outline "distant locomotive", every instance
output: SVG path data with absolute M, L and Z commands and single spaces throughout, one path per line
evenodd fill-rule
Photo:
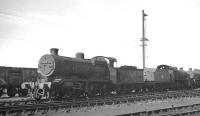
M 160 85 L 161 89 L 163 87 L 171 90 L 184 89 L 190 88 L 190 81 L 191 81 L 190 77 L 188 73 L 184 71 L 183 70 L 181 67 L 179 71 L 176 67 L 174 67 L 166 65 L 159 65 L 154 73 L 154 76 L 155 78 L 160 80 L 160 82 L 165 82 L 163 83 L 159 83 L 163 85 Z
M 187 89 L 191 87 L 191 79 L 189 74 L 183 71 L 177 69 L 171 66 L 163 65 L 158 66 L 156 70 L 152 74 L 152 79 L 144 78 L 145 71 L 142 69 L 137 69 L 137 67 L 132 66 L 128 66 L 114 67 L 114 64 L 117 60 L 111 57 L 97 56 L 90 59 L 85 59 L 83 53 L 77 53 L 75 58 L 62 56 L 58 55 L 58 48 L 51 48 L 51 54 L 47 54 L 41 57 L 39 61 L 38 68 L 38 72 L 42 75 L 48 78 L 48 81 L 51 82 L 51 89 L 49 87 L 50 95 L 54 97 L 79 97 L 85 95 L 89 96 L 111 94 L 112 92 L 119 93 L 126 93 L 135 91 L 136 92 L 168 90 L 175 90 L 184 88 Z

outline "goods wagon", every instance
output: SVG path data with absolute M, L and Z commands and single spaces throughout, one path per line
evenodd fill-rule
M 7 68 L 5 67 L 0 67 L 0 84 L 1 90 L 2 88 L 7 86 L 7 81 L 6 77 L 7 73 Z
M 7 91 L 8 96 L 13 97 L 17 92 L 20 95 L 22 91 L 21 90 L 21 84 L 24 82 L 35 82 L 38 76 L 37 69 L 35 68 L 27 68 L 11 67 L 0 67 L 0 95 L 2 95 L 3 91 L 4 91 L 8 90 Z

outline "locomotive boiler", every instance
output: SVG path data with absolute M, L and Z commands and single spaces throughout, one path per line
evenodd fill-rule
M 74 75 L 78 76 L 82 78 L 90 78 L 92 77 L 102 79 L 107 77 L 108 75 L 107 67 L 106 64 L 108 63 L 103 60 L 93 59 L 92 60 L 84 59 L 84 54 L 82 53 L 78 53 L 76 54 L 76 58 L 65 57 L 63 56 L 58 56 L 58 49 L 51 49 L 51 52 L 52 54 L 45 55 L 40 59 L 38 67 L 39 70 L 43 76 L 47 76 L 51 78 L 51 77 L 60 75 L 65 76 L 69 78 Z M 72 77 L 70 78 L 75 78 L 76 77 Z

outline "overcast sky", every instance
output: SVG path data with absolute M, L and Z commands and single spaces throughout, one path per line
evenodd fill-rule
M 142 10 L 144 9 L 147 15 L 146 19 L 146 28 L 147 38 L 151 41 L 147 41 L 146 66 L 154 68 L 160 64 L 166 64 L 179 67 L 183 67 L 187 70 L 191 67 L 200 69 L 200 56 L 199 52 L 200 48 L 200 0 L 0 0 L 0 66 L 36 67 L 37 67 L 39 58 L 43 55 L 49 53 L 50 48 L 55 47 L 60 49 L 59 54 L 65 56 L 74 57 L 76 52 L 84 52 L 86 58 L 91 58 L 94 56 L 106 56 L 118 58 L 118 66 L 123 65 L 132 65 L 142 68 L 142 50 L 140 38 L 142 37 Z

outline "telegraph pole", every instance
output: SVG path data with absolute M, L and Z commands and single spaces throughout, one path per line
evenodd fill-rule
M 144 31 L 146 31 L 145 24 L 145 17 L 148 16 L 148 15 L 144 13 L 144 10 L 142 10 L 142 38 L 141 39 L 142 43 L 141 47 L 142 45 L 143 59 L 143 69 L 145 69 L 145 46 L 148 46 L 144 43 L 149 40 L 145 37 L 146 32 Z

